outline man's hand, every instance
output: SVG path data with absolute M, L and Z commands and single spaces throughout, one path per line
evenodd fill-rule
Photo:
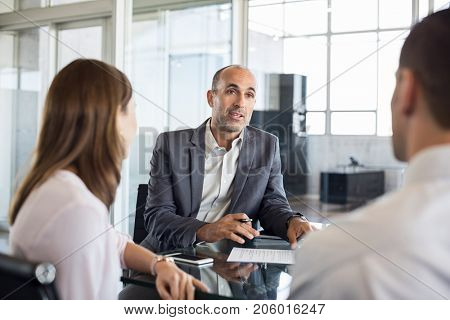
M 291 248 L 294 249 L 297 247 L 297 238 L 301 236 L 303 234 L 311 231 L 315 231 L 317 229 L 316 228 L 309 224 L 309 222 L 300 218 L 301 217 L 295 217 L 290 219 L 287 232 L 287 236 L 291 245 Z
M 226 215 L 216 222 L 207 224 L 198 229 L 196 233 L 198 240 L 209 242 L 215 242 L 224 239 L 229 239 L 238 243 L 242 244 L 246 241 L 242 238 L 244 237 L 251 240 L 256 236 L 259 236 L 259 232 L 257 230 L 253 229 L 250 222 L 245 223 L 238 220 L 245 219 L 250 219 L 247 215 L 243 213 L 239 213 L 237 214 L 228 214 Z

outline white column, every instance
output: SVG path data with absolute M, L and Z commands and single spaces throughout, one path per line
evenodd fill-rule
M 235 64 L 247 65 L 247 57 L 248 35 L 248 0 L 232 0 L 232 63 Z
M 130 46 L 132 16 L 133 0 L 114 0 L 112 19 L 112 62 L 117 68 L 125 73 L 127 73 L 125 59 L 127 50 Z M 117 190 L 116 197 L 111 212 L 111 221 L 116 229 L 124 233 L 129 233 L 129 216 L 132 212 L 129 212 L 129 159 L 123 160 L 121 176 L 121 182 Z

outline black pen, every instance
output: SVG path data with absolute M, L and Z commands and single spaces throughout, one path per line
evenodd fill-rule
M 246 219 L 238 219 L 238 221 L 244 223 L 250 222 L 254 221 L 250 218 Z

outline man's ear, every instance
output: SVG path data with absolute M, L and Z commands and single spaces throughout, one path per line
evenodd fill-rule
M 213 108 L 213 98 L 214 98 L 213 96 L 214 94 L 212 90 L 208 90 L 207 93 L 207 100 L 210 107 Z
M 417 93 L 418 86 L 417 79 L 414 73 L 411 69 L 406 68 L 402 68 L 398 70 L 398 83 L 397 98 L 399 110 L 402 114 L 406 115 L 410 115 L 414 112 L 416 107 Z

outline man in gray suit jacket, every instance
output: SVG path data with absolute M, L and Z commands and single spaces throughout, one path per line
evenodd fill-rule
M 156 251 L 190 246 L 197 241 L 215 242 L 224 239 L 229 239 L 238 243 L 244 243 L 244 238 L 252 239 L 260 233 L 253 228 L 251 221 L 259 220 L 264 230 L 289 240 L 292 246 L 296 246 L 298 236 L 313 229 L 301 214 L 293 213 L 287 200 L 283 186 L 278 138 L 264 131 L 248 126 L 256 99 L 256 79 L 246 67 L 232 65 L 216 71 L 212 83 L 212 89 L 207 92 L 208 103 L 212 109 L 212 117 L 205 121 L 199 128 L 162 133 L 157 139 L 152 158 L 149 184 L 149 192 L 144 215 L 146 228 L 149 233 L 142 245 Z

